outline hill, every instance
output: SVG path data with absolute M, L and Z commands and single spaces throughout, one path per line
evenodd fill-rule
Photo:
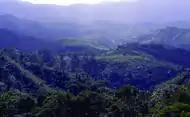
M 19 34 L 16 33 L 6 29 L 0 29 L 0 37 L 1 41 L 0 46 L 2 48 L 15 48 L 25 51 L 34 51 L 40 49 L 49 48 L 53 49 L 57 46 L 54 46 L 54 43 L 56 42 L 51 41 L 47 41 L 37 38 L 31 36 L 27 36 Z
M 137 44 L 133 43 L 135 44 L 129 44 L 121 46 L 119 46 L 116 50 L 109 52 L 106 53 L 96 57 L 97 61 L 100 61 L 96 63 L 96 64 L 100 64 L 99 62 L 102 61 L 106 63 L 100 65 L 103 65 L 98 68 L 98 69 L 102 69 L 98 72 L 104 72 L 99 74 L 96 76 L 106 75 L 101 77 L 106 77 L 110 80 L 112 85 L 120 85 L 128 83 L 132 84 L 138 87 L 139 88 L 149 88 L 154 87 L 154 85 L 161 83 L 168 80 L 176 75 L 182 71 L 186 69 L 184 67 L 189 68 L 189 61 L 188 63 L 190 53 L 187 51 L 179 49 L 173 48 L 165 48 L 164 46 L 160 45 L 145 45 Z M 143 86 L 142 84 L 143 81 Z
M 42 51 L 28 53 L 19 51 L 14 49 L 2 49 L 1 52 L 1 62 L 0 66 L 1 70 L 1 80 L 0 78 L 1 86 L 1 93 L 2 91 L 13 90 L 18 90 L 22 92 L 31 93 L 35 95 L 40 94 L 38 95 L 43 95 L 43 93 L 47 93 L 52 91 L 56 89 L 58 91 L 64 91 L 68 90 L 73 91 L 73 94 L 77 94 L 82 90 L 86 90 L 90 88 L 95 87 L 96 89 L 96 85 L 89 85 L 97 82 L 97 86 L 99 81 L 93 81 L 91 77 L 87 74 L 82 72 L 78 73 L 72 72 L 74 73 L 71 73 L 67 72 L 60 68 L 61 67 L 66 64 L 62 61 L 60 61 L 60 58 L 55 56 L 48 51 L 46 50 L 40 50 Z M 69 65 L 68 69 L 71 66 Z
M 119 46 L 118 49 L 119 52 L 123 52 L 128 51 L 126 52 L 131 52 L 131 50 L 130 49 L 150 55 L 153 57 L 155 57 L 157 59 L 166 61 L 176 64 L 181 65 L 189 68 L 190 64 L 188 61 L 190 52 L 186 50 L 178 48 L 173 47 L 168 45 L 166 46 L 165 46 L 161 44 L 142 44 L 132 43 L 130 44 L 126 44 L 122 46 Z M 133 53 L 135 52 L 133 51 L 132 51 Z
M 152 95 L 150 99 L 150 103 L 154 104 L 153 105 L 150 109 L 150 112 L 157 116 L 165 116 L 165 115 L 169 116 L 173 115 L 176 116 L 176 117 L 184 114 L 185 116 L 189 116 L 189 111 L 186 111 L 186 109 L 189 110 L 189 101 L 188 101 L 190 97 L 189 82 L 189 71 L 185 72 L 182 72 L 184 73 L 178 75 L 173 79 L 163 83 L 157 86 L 152 93 Z
M 72 24 L 66 23 L 62 23 L 61 25 L 65 28 L 60 28 L 60 24 L 59 25 L 52 23 L 44 23 L 31 20 L 24 19 L 16 17 L 13 15 L 7 14 L 4 14 L 0 15 L 0 28 L 3 29 L 7 29 L 15 33 L 17 33 L 23 35 L 23 34 L 27 36 L 32 36 L 37 38 L 41 38 L 45 40 L 56 40 L 57 38 L 64 37 L 77 37 L 77 36 L 79 32 L 77 29 L 78 25 L 74 23 Z
M 59 43 L 61 46 L 63 51 L 74 52 L 82 53 L 86 54 L 84 53 L 88 54 L 86 53 L 99 54 L 102 50 L 102 52 L 107 51 L 110 49 L 106 47 L 106 46 L 98 44 L 99 43 L 94 42 L 91 40 L 86 39 L 70 38 L 63 38 L 65 39 L 61 39 L 56 42 Z
M 0 38 L 2 42 L 0 44 L 0 48 L 16 48 L 22 51 L 26 51 L 26 52 L 30 51 L 31 52 L 39 50 L 46 49 L 50 50 L 55 53 L 60 53 L 64 52 L 68 53 L 73 52 L 83 52 L 83 54 L 98 54 L 102 52 L 102 51 L 106 51 L 109 49 L 105 47 L 96 43 L 94 43 L 91 41 L 80 39 L 65 38 L 60 40 L 45 40 L 41 38 L 31 37 L 33 36 L 27 36 L 5 29 L 0 29 Z
M 189 39 L 190 31 L 189 29 L 186 29 L 174 27 L 166 27 L 168 28 L 160 29 L 159 29 L 155 31 L 153 31 L 148 34 L 143 35 L 137 38 L 137 41 L 140 43 L 149 43 L 160 44 L 172 46 L 179 48 L 190 49 L 189 47 L 190 43 Z

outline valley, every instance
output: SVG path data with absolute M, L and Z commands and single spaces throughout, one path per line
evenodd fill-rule
M 189 15 L 185 12 L 188 5 L 183 4 L 179 7 L 176 5 L 181 2 L 168 0 L 168 2 L 163 2 L 163 0 L 153 2 L 149 0 L 142 2 L 141 0 L 137 1 L 112 3 L 106 2 L 97 5 L 79 4 L 66 6 L 39 4 L 34 4 L 17 0 L 1 0 L 0 3 L 0 117 L 190 117 L 190 27 L 188 19 Z M 177 7 L 179 10 L 177 16 L 170 16 Z M 165 13 L 159 8 L 164 5 Z M 159 17 L 163 17 L 163 21 L 158 21 Z M 172 10 L 169 9 L 172 3 Z M 143 8 L 144 13 L 140 14 Z

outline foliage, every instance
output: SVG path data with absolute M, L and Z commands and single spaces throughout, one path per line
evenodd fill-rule
M 165 116 L 169 117 L 176 116 L 184 117 L 189 116 L 190 93 L 189 88 L 189 72 L 186 66 L 177 61 L 181 66 L 177 65 L 174 61 L 169 62 L 168 59 L 159 59 L 153 54 L 146 51 L 146 46 L 138 47 L 132 46 L 134 47 L 127 46 L 129 47 L 120 47 L 116 50 L 97 55 L 93 55 L 76 53 L 67 53 L 57 54 L 45 49 L 34 52 L 24 52 L 14 49 L 4 49 L 0 50 L 0 117 L 135 117 L 156 116 L 160 117 Z

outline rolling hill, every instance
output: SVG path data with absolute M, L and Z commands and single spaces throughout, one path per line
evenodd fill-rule
M 19 64 L 25 69 L 28 70 L 35 75 L 38 75 L 35 77 L 40 77 L 51 84 L 52 78 L 48 79 L 44 78 L 40 70 L 40 66 L 45 66 L 51 69 L 63 70 L 69 74 L 77 73 L 78 74 L 85 73 L 89 75 L 93 80 L 97 81 L 102 80 L 106 82 L 106 86 L 110 88 L 117 89 L 122 86 L 126 84 L 131 84 L 136 86 L 141 89 L 151 89 L 155 86 L 174 77 L 178 74 L 186 70 L 190 65 L 188 61 L 190 53 L 184 50 L 178 49 L 168 49 L 163 46 L 159 45 L 146 45 L 132 44 L 124 45 L 119 47 L 115 50 L 103 50 L 96 48 L 91 47 L 89 44 L 82 43 L 83 45 L 77 41 L 65 40 L 62 46 L 60 54 L 55 54 L 48 50 L 40 50 L 36 52 L 19 54 L 15 54 L 15 50 L 7 55 Z M 172 52 L 172 55 L 167 54 Z M 7 54 L 10 51 L 6 51 Z M 178 55 L 178 58 L 174 57 Z
M 34 51 L 40 49 L 48 48 L 51 49 L 55 49 L 55 47 L 58 47 L 53 44 L 56 42 L 51 41 L 47 41 L 37 38 L 31 36 L 27 36 L 15 33 L 15 32 L 10 31 L 6 29 L 0 29 L 0 37 L 1 41 L 0 46 L 2 48 L 15 48 L 25 51 Z
M 150 88 L 155 85 L 168 80 L 187 68 L 189 68 L 190 67 L 190 63 L 188 62 L 190 53 L 187 51 L 180 49 L 172 48 L 174 47 L 166 48 L 162 45 L 150 44 L 144 45 L 133 43 L 135 44 L 129 44 L 121 46 L 119 46 L 116 50 L 108 52 L 96 57 L 97 61 L 104 61 L 105 63 L 97 69 L 101 69 L 99 73 L 102 69 L 105 76 L 101 77 L 106 77 L 110 80 L 112 85 L 115 83 L 116 87 L 118 82 L 118 85 L 129 83 L 134 85 L 140 88 Z M 97 75 L 97 76 L 101 76 L 101 73 Z M 108 73 L 110 73 L 114 76 L 109 76 L 111 75 Z M 143 81 L 143 86 L 142 84 Z
M 41 38 L 45 40 L 56 40 L 57 38 L 64 37 L 77 37 L 77 35 L 80 35 L 78 30 L 79 26 L 77 24 L 73 23 L 74 24 L 64 23 L 60 24 L 52 23 L 44 23 L 31 20 L 24 19 L 16 17 L 13 15 L 7 14 L 4 14 L 0 15 L 0 28 L 3 29 L 7 29 L 15 33 L 17 33 L 23 35 L 23 34 L 27 36 L 32 36 L 37 38 Z
M 155 31 L 153 31 L 148 34 L 143 35 L 137 38 L 136 38 L 139 43 L 147 43 L 160 44 L 172 46 L 179 48 L 190 49 L 189 47 L 190 43 L 190 29 L 186 29 L 174 27 L 167 27 L 163 29 L 159 29 Z
M 26 51 L 26 52 L 30 51 L 30 52 L 39 50 L 46 49 L 53 51 L 54 53 L 71 52 L 82 52 L 88 54 L 92 53 L 96 54 L 101 52 L 102 51 L 106 51 L 110 48 L 104 47 L 106 46 L 101 45 L 89 40 L 82 39 L 66 38 L 58 40 L 45 40 L 41 38 L 37 38 L 32 36 L 28 36 L 17 33 L 6 29 L 0 29 L 0 38 L 2 42 L 0 44 L 0 48 L 14 48 L 18 49 L 22 51 Z

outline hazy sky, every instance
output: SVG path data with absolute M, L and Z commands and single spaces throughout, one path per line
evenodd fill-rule
M 21 1 L 26 1 L 31 2 L 37 4 L 52 4 L 63 5 L 67 5 L 80 3 L 91 4 L 95 4 L 107 1 L 136 1 L 134 0 L 23 0 Z

